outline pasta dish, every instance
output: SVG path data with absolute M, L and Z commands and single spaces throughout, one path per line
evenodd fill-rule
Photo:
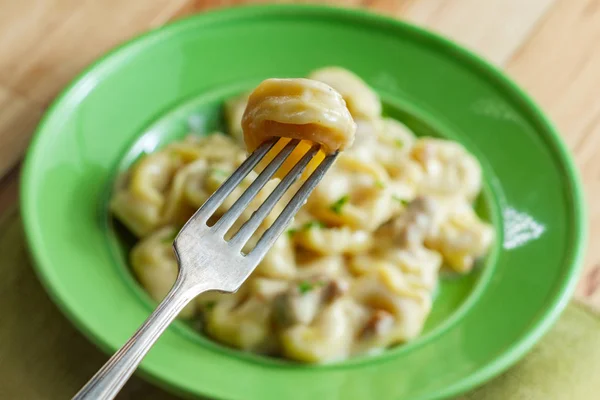
M 378 95 L 352 72 L 336 67 L 326 67 L 310 73 L 307 82 L 317 100 L 326 86 L 339 92 L 340 99 L 326 105 L 334 109 L 341 104 L 348 106 L 330 118 L 349 128 L 352 119 L 356 125 L 354 144 L 349 143 L 299 212 L 286 233 L 281 236 L 248 280 L 233 294 L 210 292 L 201 295 L 184 310 L 180 317 L 201 321 L 202 331 L 214 340 L 242 350 L 309 363 L 336 361 L 363 354 L 373 354 L 414 339 L 419 335 L 430 312 L 441 269 L 446 268 L 461 274 L 470 272 L 478 259 L 486 255 L 494 240 L 494 230 L 474 212 L 473 203 L 481 191 L 482 174 L 479 162 L 460 143 L 432 137 L 418 137 L 399 121 L 382 116 L 382 106 Z M 286 136 L 276 124 L 295 123 L 296 119 L 277 120 L 263 115 L 249 115 L 254 104 L 269 100 L 245 94 L 227 101 L 224 107 L 228 131 L 202 136 L 189 136 L 142 157 L 117 182 L 111 202 L 111 212 L 139 239 L 129 255 L 132 269 L 140 283 L 155 301 L 161 301 L 177 278 L 178 266 L 172 248 L 173 238 L 186 221 L 245 159 L 247 146 L 250 151 L 260 143 L 248 143 L 248 130 L 270 131 L 269 136 Z M 229 232 L 234 233 L 262 203 L 277 184 L 276 178 L 266 185 Z M 258 175 L 254 170 L 228 198 L 216 214 L 222 215 Z M 249 250 L 282 210 L 276 207 L 246 246 Z M 300 115 L 292 100 L 287 117 Z M 325 122 L 318 126 L 312 126 L 313 132 L 333 126 Z M 267 85 L 264 89 L 271 97 L 277 90 Z M 287 139 L 281 138 L 276 146 L 280 150 Z M 335 147 L 322 142 L 324 152 Z

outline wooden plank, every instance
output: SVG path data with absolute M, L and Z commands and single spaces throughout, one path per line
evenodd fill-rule
M 7 89 L 0 86 L 0 178 L 14 166 L 21 158 L 29 142 L 31 135 L 37 124 L 42 113 L 42 107 L 34 102 Z
M 20 167 L 18 164 L 0 180 L 0 220 L 2 220 L 12 209 L 17 207 L 17 202 L 19 187 L 19 181 L 18 177 L 20 172 Z
M 134 35 L 167 21 L 185 0 L 172 1 L 168 0 L 124 2 L 119 0 L 89 1 L 65 0 L 35 0 L 31 2 L 15 1 L 1 1 L 0 24 L 0 177 L 14 166 L 22 156 L 35 126 L 39 120 L 42 111 L 56 94 L 82 69 L 109 49 Z
M 75 329 L 52 302 L 36 277 L 29 256 L 23 233 L 21 221 L 15 208 L 0 219 L 0 254 L 2 255 L 0 287 L 1 300 L 0 307 L 1 322 L 8 328 L 0 330 L 0 373 L 3 377 L 0 393 L 0 399 L 20 399 L 37 400 L 70 399 L 107 359 L 105 355 Z M 138 377 L 133 377 L 119 395 L 117 399 L 174 400 L 178 397 L 169 395 L 147 383 Z
M 124 2 L 117 0 L 106 0 L 102 2 L 84 2 L 73 0 L 33 0 L 33 2 L 8 2 L 0 15 L 0 98 L 15 105 L 0 111 L 0 176 L 10 169 L 21 156 L 43 107 L 83 68 L 108 49 L 138 33 L 184 15 L 219 7 L 237 4 L 264 3 L 264 0 L 160 0 L 149 2 Z M 515 7 L 519 0 L 495 1 L 489 7 L 478 0 L 450 0 L 443 2 L 437 0 L 407 1 L 401 2 L 389 0 L 330 0 L 325 3 L 355 7 L 361 6 L 408 20 L 437 30 L 483 53 L 489 59 L 500 63 L 515 47 L 519 38 L 528 32 L 552 0 L 529 0 L 526 7 Z M 478 15 L 476 23 L 464 23 L 471 15 Z M 503 19 L 512 21 L 508 25 L 503 23 Z
M 555 0 L 530 0 L 526 1 L 518 0 L 491 1 L 471 0 L 448 0 L 444 1 L 434 0 L 419 1 L 413 0 L 403 13 L 406 19 L 417 24 L 422 25 L 451 38 L 468 48 L 473 50 L 497 65 L 503 65 L 521 44 Z
M 21 71 L 28 68 L 31 57 L 36 57 L 38 47 L 45 41 L 51 41 L 56 32 L 73 14 L 77 13 L 83 2 L 76 0 L 43 0 L 15 1 L 5 0 L 0 2 L 1 11 L 0 16 L 0 82 L 5 84 L 10 81 Z
M 331 0 L 326 3 L 356 7 L 361 6 L 402 18 L 442 33 L 471 48 L 498 65 L 508 64 L 508 71 L 533 94 L 554 119 L 565 134 L 565 139 L 575 153 L 585 181 L 588 197 L 593 198 L 600 190 L 597 178 L 600 166 L 593 157 L 600 146 L 600 99 L 596 93 L 600 83 L 600 52 L 594 50 L 600 37 L 599 0 L 583 0 L 574 2 L 567 0 L 494 1 L 462 0 L 408 0 L 400 2 L 389 0 Z M 100 3 L 71 0 L 33 0 L 29 2 L 3 2 L 0 17 L 0 176 L 17 162 L 45 105 L 82 68 L 107 49 L 139 32 L 187 14 L 230 5 L 265 2 L 261 0 L 159 0 L 152 2 L 125 2 L 109 0 Z M 600 211 L 595 207 L 590 210 L 592 235 L 599 231 Z M 591 250 L 586 266 L 600 265 L 600 251 Z M 523 44 L 523 39 L 531 32 L 531 40 Z
M 527 42 L 521 48 L 507 64 L 507 70 L 539 103 L 549 114 L 560 130 L 566 143 L 573 153 L 583 180 L 587 199 L 590 242 L 600 234 L 600 202 L 594 200 L 600 196 L 600 142 L 600 0 L 584 0 L 580 1 L 560 0 L 552 9 Z M 590 245 L 587 250 L 584 276 L 577 290 L 577 296 L 600 311 L 600 247 Z
M 580 1 L 560 0 L 530 38 L 514 56 L 507 65 L 507 70 L 540 104 L 558 125 L 572 150 L 579 151 L 584 147 L 584 140 L 592 134 L 600 116 L 600 0 L 584 0 Z M 578 157 L 584 153 L 577 153 Z
M 353 7 L 362 7 L 422 26 L 447 36 L 482 55 L 496 65 L 503 65 L 520 45 L 544 14 L 556 0 L 515 0 L 493 1 L 469 0 L 330 0 L 323 3 Z M 185 3 L 179 11 L 178 16 L 194 12 L 203 11 L 235 4 L 264 3 L 269 1 L 259 0 L 215 0 L 195 1 L 191 0 Z M 288 3 L 294 1 L 279 1 Z
M 20 64 L 11 70 L 3 72 L 0 76 L 0 83 L 18 93 L 41 104 L 46 104 L 84 67 L 111 48 L 127 39 L 152 27 L 156 21 L 163 22 L 165 10 L 171 9 L 174 3 L 169 0 L 143 1 L 104 0 L 100 2 L 92 1 L 76 2 L 76 6 L 64 12 L 63 21 L 48 32 L 42 29 L 34 29 L 35 34 L 29 34 L 35 39 L 30 48 L 22 57 Z

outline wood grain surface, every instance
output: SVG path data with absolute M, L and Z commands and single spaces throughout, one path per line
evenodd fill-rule
M 505 70 L 532 95 L 556 123 L 575 158 L 583 178 L 589 208 L 590 238 L 600 233 L 600 202 L 588 201 L 600 192 L 600 157 L 594 157 L 600 150 L 600 25 L 600 0 L 334 0 L 321 2 L 351 7 L 363 7 L 417 24 L 446 35 L 483 56 Z M 225 6 L 268 2 L 257 0 L 174 0 L 128 1 L 114 0 L 92 1 L 68 0 L 0 0 L 0 133 L 0 213 L 17 200 L 18 165 L 34 129 L 44 110 L 60 90 L 84 67 L 112 47 L 137 34 L 183 16 Z M 600 310 L 600 246 L 589 246 L 583 273 L 576 297 Z M 305 1 L 278 1 L 300 3 Z
M 600 232 L 600 202 L 593 199 L 600 193 L 600 129 L 600 0 L 334 0 L 327 3 L 351 7 L 363 7 L 420 25 L 443 34 L 470 48 L 506 71 L 542 106 L 557 125 L 574 156 L 584 182 L 587 199 L 591 240 Z M 61 89 L 88 64 L 112 47 L 142 32 L 187 15 L 215 8 L 242 4 L 267 2 L 254 0 L 88 0 L 0 0 L 0 215 L 13 213 L 18 194 L 19 163 L 34 129 L 45 109 Z M 576 295 L 577 299 L 600 310 L 600 246 L 588 246 L 584 270 Z M 42 302 L 49 302 L 27 267 L 7 276 L 32 296 L 39 296 Z M 85 346 L 73 331 L 62 338 L 64 346 Z M 7 251 L 25 252 L 20 248 L 0 248 L 0 257 L 5 258 Z M 41 319 L 39 325 L 31 328 L 40 333 L 45 326 Z M 5 293 L 0 290 L 1 302 L 6 302 Z M 56 359 L 61 361 L 62 354 L 55 354 Z M 23 398 L 47 398 L 32 395 Z M 73 358 L 62 362 L 79 362 Z M 4 398 L 0 384 L 0 398 Z M 65 376 L 52 379 L 70 379 Z M 37 310 L 22 310 L 27 313 Z

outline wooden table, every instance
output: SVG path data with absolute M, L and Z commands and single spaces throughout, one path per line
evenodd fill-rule
M 600 0 L 334 0 L 327 3 L 356 7 L 363 7 L 409 21 L 449 36 L 504 69 L 536 99 L 558 126 L 574 156 L 583 178 L 588 200 L 600 192 L 600 157 L 594 157 L 600 150 Z M 142 0 L 132 1 L 110 0 L 94 1 L 72 0 L 0 0 L 0 178 L 0 214 L 17 201 L 18 165 L 32 133 L 44 110 L 58 92 L 84 67 L 107 50 L 134 35 L 183 16 L 222 6 L 264 2 L 255 0 Z M 600 246 L 589 246 L 585 263 L 585 270 L 577 291 L 577 297 L 600 311 Z M 600 201 L 589 202 L 590 239 L 600 232 Z
M 594 157 L 600 150 L 600 0 L 336 0 L 329 3 L 354 7 L 363 7 L 421 25 L 446 35 L 483 56 L 506 71 L 537 100 L 561 130 L 564 139 L 574 156 L 583 179 L 588 200 L 600 193 L 600 157 Z M 254 0 L 18 0 L 0 0 L 0 217 L 14 208 L 18 195 L 19 162 L 35 127 L 45 109 L 57 93 L 84 67 L 107 50 L 134 35 L 189 14 L 229 5 L 265 2 Z M 600 246 L 589 246 L 585 262 L 585 270 L 576 294 L 577 299 L 600 311 Z M 31 272 L 25 270 L 8 280 L 19 283 L 32 296 L 41 296 L 39 301 L 47 301 Z M 600 231 L 600 201 L 588 201 L 591 239 Z M 90 346 L 72 330 L 62 336 L 64 346 Z M 132 398 L 148 398 L 136 393 L 136 380 L 128 388 Z M 13 246 L 0 251 L 0 257 L 6 257 L 7 252 L 26 252 Z M 99 355 L 88 367 L 90 375 L 104 357 Z M 49 306 L 47 313 L 59 313 Z M 48 398 L 43 395 L 37 397 L 32 394 L 29 398 Z M 81 362 L 71 357 L 69 362 Z

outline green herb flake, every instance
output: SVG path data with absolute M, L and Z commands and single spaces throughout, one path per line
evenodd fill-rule
M 293 237 L 298 231 L 298 229 L 291 229 L 287 230 L 287 232 L 288 236 Z
M 209 311 L 213 309 L 215 307 L 216 303 L 215 301 L 208 301 L 203 305 L 206 310 Z
M 320 221 L 316 220 L 312 220 L 314 221 L 310 221 L 302 225 L 301 230 L 309 230 L 315 228 L 324 228 L 326 227 L 325 224 Z
M 230 174 L 231 173 L 223 169 L 217 168 L 213 168 L 211 172 L 213 175 L 218 177 L 225 178 L 229 176 Z
M 302 295 L 312 290 L 314 287 L 312 283 L 308 281 L 302 281 L 298 283 L 298 289 Z
M 292 228 L 287 231 L 287 233 L 290 237 L 294 236 L 297 232 L 307 231 L 311 229 L 315 229 L 326 228 L 326 225 L 322 222 L 317 220 L 314 220 L 307 222 L 298 228 Z
M 396 195 L 393 195 L 392 198 L 396 201 L 400 203 L 401 205 L 406 206 L 409 204 L 409 201 L 405 199 L 403 199 Z
M 375 182 L 375 186 L 381 189 L 384 189 L 385 187 L 385 183 L 382 181 L 378 180 Z
M 350 199 L 348 195 L 345 195 L 333 203 L 330 207 L 331 211 L 332 211 L 337 214 L 341 214 L 343 206 L 347 203 L 348 203 Z
M 404 142 L 400 139 L 396 139 L 394 142 L 395 146 L 399 148 L 403 148 L 404 146 Z

